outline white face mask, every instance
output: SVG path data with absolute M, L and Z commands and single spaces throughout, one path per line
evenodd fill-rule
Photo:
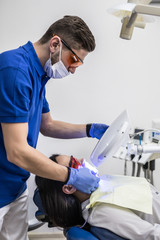
M 51 55 L 50 57 L 45 64 L 44 69 L 48 77 L 57 79 L 66 77 L 67 76 L 70 74 L 61 60 L 62 44 L 61 42 L 60 46 L 59 57 L 59 61 L 56 63 L 52 65 L 51 60 Z

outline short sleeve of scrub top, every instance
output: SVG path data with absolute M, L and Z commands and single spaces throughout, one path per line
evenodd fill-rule
M 2 77 L 0 83 L 0 122 L 12 123 L 17 122 L 27 122 L 28 120 L 28 115 L 30 103 L 30 98 L 32 93 L 31 89 L 31 83 L 23 71 L 18 69 L 14 69 L 12 66 L 12 68 L 4 69 L 2 73 L 1 74 Z

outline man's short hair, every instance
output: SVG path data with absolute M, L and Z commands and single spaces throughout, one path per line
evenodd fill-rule
M 93 51 L 95 48 L 95 40 L 93 35 L 86 23 L 79 17 L 77 16 L 64 16 L 63 18 L 57 21 L 50 26 L 46 32 L 39 41 L 41 43 L 39 44 L 44 44 L 48 42 L 54 35 L 56 35 L 63 39 L 72 48 L 77 50 L 82 49 L 83 49 L 89 52 Z

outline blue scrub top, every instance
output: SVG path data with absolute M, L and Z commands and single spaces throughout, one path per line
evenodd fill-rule
M 36 148 L 36 146 L 40 129 L 41 118 L 41 114 L 49 112 L 49 106 L 47 101 L 45 97 L 45 84 L 49 79 L 46 75 L 37 55 L 31 42 L 28 42 L 27 44 L 14 50 L 3 52 L 5 53 L 0 54 L 0 123 L 14 123 L 28 122 L 28 136 L 27 138 L 28 144 L 34 148 Z M 26 181 L 30 175 L 30 173 L 8 161 L 7 159 L 2 132 L 1 124 L 0 125 L 0 208 L 14 201 L 17 197 L 21 195 L 26 188 Z

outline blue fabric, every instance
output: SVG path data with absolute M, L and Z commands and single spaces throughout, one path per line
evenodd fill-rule
M 45 212 L 43 208 L 42 203 L 40 196 L 40 194 L 38 188 L 34 191 L 33 200 L 33 201 L 38 208 L 38 213 L 36 214 L 40 214 L 40 213 L 44 215 L 45 215 Z
M 87 231 L 83 229 L 77 227 L 73 227 L 66 231 L 66 234 L 67 240 L 86 240 L 84 239 L 93 240 L 127 240 L 123 238 L 122 238 L 117 235 L 106 229 L 105 229 L 98 227 L 93 227 L 93 225 L 90 229 L 90 232 Z
M 112 232 L 108 230 L 103 228 L 97 227 L 92 226 L 90 229 L 90 232 L 97 237 L 98 237 L 99 240 L 127 240 L 123 238 Z
M 35 148 L 36 146 L 40 128 L 41 114 L 49 112 L 49 106 L 47 101 L 45 97 L 45 85 L 49 78 L 46 75 L 31 42 L 28 42 L 27 44 L 17 49 L 5 52 L 0 55 L 0 123 L 13 123 L 28 122 L 29 130 L 27 140 L 29 145 Z M 30 174 L 25 170 L 13 164 L 7 160 L 6 152 L 5 151 L 1 125 L 0 126 L 0 207 L 4 206 L 15 200 L 26 188 L 26 181 Z
M 90 240 L 98 240 L 98 238 L 94 236 L 94 235 L 87 231 L 77 227 L 73 227 L 69 229 L 66 233 L 67 240 L 87 240 L 85 239 Z

